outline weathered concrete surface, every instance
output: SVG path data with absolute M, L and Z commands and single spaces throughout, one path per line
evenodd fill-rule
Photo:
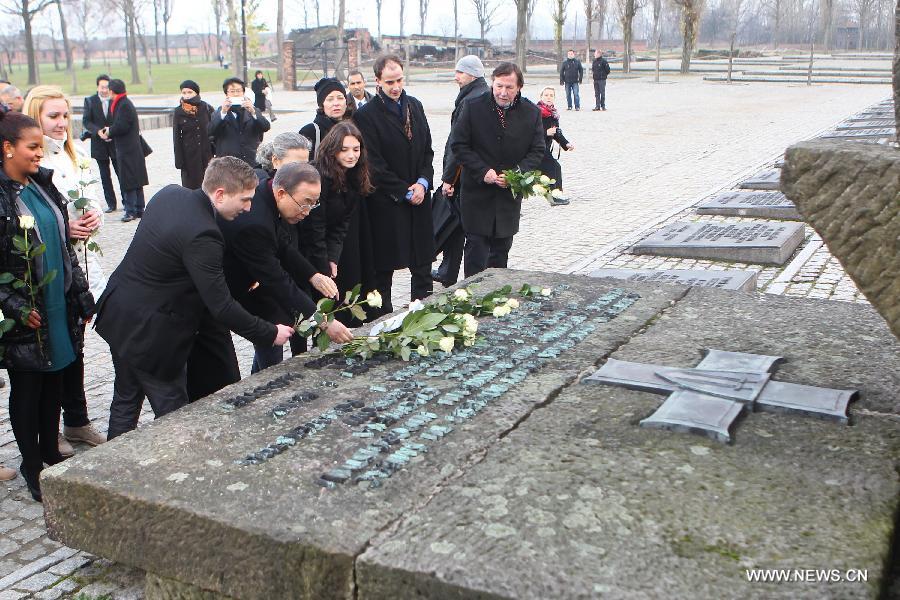
M 783 191 L 795 204 L 808 223 L 816 230 L 856 284 L 886 320 L 895 335 L 900 336 L 900 151 L 890 147 L 830 141 L 812 141 L 794 145 L 787 150 L 782 182 Z
M 876 598 L 883 583 L 900 488 L 896 469 L 900 452 L 900 430 L 893 415 L 861 413 L 860 409 L 896 411 L 900 347 L 870 309 L 694 288 L 652 326 L 614 353 L 612 358 L 687 367 L 695 365 L 707 347 L 785 356 L 787 361 L 775 374 L 777 380 L 861 390 L 861 399 L 851 410 L 855 424 L 849 427 L 795 414 L 753 413 L 737 423 L 735 445 L 724 445 L 699 436 L 639 428 L 637 423 L 660 406 L 663 396 L 598 385 L 573 384 L 488 451 L 486 458 L 448 485 L 431 503 L 376 540 L 360 558 L 357 573 L 361 599 L 411 597 L 448 598 Z M 748 583 L 745 568 L 809 568 L 868 569 L 869 583 Z
M 322 372 L 303 368 L 304 359 L 291 360 L 52 469 L 45 470 L 43 478 L 47 524 L 51 535 L 64 543 L 168 578 L 239 598 L 313 598 L 352 597 L 354 586 L 354 561 L 376 535 L 438 494 L 447 480 L 460 475 L 488 449 L 590 365 L 619 346 L 685 292 L 685 288 L 629 285 L 642 299 L 528 379 L 440 441 L 376 489 L 364 489 L 349 483 L 328 491 L 314 482 L 322 473 L 341 464 L 367 441 L 351 436 L 351 429 L 338 422 L 261 465 L 238 466 L 232 462 L 273 442 L 285 430 L 316 417 L 338 403 L 370 398 L 369 385 L 388 381 L 404 363 L 394 360 L 353 379 L 342 378 L 339 371 Z M 583 305 L 624 282 L 539 273 L 500 271 L 487 273 L 479 288 L 482 294 L 509 281 L 517 288 L 524 282 L 549 286 L 571 285 L 552 300 L 561 308 L 573 302 Z M 228 414 L 219 409 L 223 399 L 292 371 L 303 373 L 290 390 L 272 393 Z M 300 390 L 314 390 L 320 398 L 298 408 L 278 423 L 267 412 Z M 427 384 L 449 390 L 453 381 L 428 379 Z M 339 388 L 320 387 L 322 379 L 338 380 Z

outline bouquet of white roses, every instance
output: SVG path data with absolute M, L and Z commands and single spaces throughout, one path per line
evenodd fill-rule
M 552 187 L 557 181 L 551 178 L 537 170 L 525 172 L 510 169 L 503 172 L 509 189 L 514 197 L 530 198 L 535 197 L 545 199 L 550 205 L 555 205 L 566 198 L 562 191 Z

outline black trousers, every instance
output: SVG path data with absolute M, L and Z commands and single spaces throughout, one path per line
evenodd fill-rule
M 508 254 L 513 242 L 513 237 L 503 238 L 470 234 L 466 234 L 464 264 L 465 277 L 470 277 L 488 268 L 507 268 Z
M 438 277 L 443 281 L 453 285 L 458 280 L 460 268 L 462 263 L 465 238 L 465 234 L 462 227 L 458 227 L 446 240 L 441 248 L 442 252 L 442 261 L 438 269 Z
M 411 275 L 411 300 L 415 300 L 424 298 L 430 295 L 433 290 L 433 282 L 431 278 L 431 267 L 430 262 L 425 264 L 409 267 Z M 375 276 L 376 288 L 381 295 L 383 304 L 380 313 L 381 315 L 393 312 L 391 297 L 392 279 L 394 274 L 394 270 L 376 270 Z
M 240 381 L 241 377 L 238 362 L 229 330 L 216 322 L 207 312 L 202 321 L 186 366 L 186 387 L 189 402 L 193 402 L 216 392 L 227 386 Z
M 115 370 L 114 392 L 110 410 L 110 418 L 108 432 L 108 439 L 112 439 L 136 428 L 145 396 L 149 400 L 156 419 L 186 405 L 188 401 L 184 371 L 173 380 L 163 380 L 140 370 L 113 354 L 113 363 Z
M 66 427 L 81 427 L 90 424 L 88 416 L 84 386 L 84 357 L 82 353 L 77 356 L 75 361 L 61 371 L 62 379 L 62 388 L 60 396 L 64 423 Z
M 60 407 L 59 400 L 62 390 L 63 372 L 16 371 L 11 369 L 7 371 L 10 383 L 9 410 L 10 420 L 15 438 L 22 457 L 22 468 L 33 474 L 41 471 L 44 463 L 55 464 L 63 460 L 58 450 L 57 438 L 59 430 Z
M 106 203 L 109 209 L 115 209 L 117 205 L 115 191 L 113 186 L 110 167 L 112 162 L 108 159 L 101 159 L 97 161 L 99 169 L 102 186 Z
M 594 80 L 595 106 L 597 108 L 605 108 L 605 95 L 606 79 L 601 79 L 599 80 Z

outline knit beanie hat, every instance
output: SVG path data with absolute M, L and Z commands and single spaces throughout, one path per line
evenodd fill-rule
M 346 97 L 347 93 L 345 88 L 341 82 L 334 78 L 322 78 L 316 83 L 314 87 L 317 97 L 317 103 L 319 107 L 323 107 L 324 101 L 328 95 L 334 91 L 339 91 Z
M 180 84 L 179 89 L 180 90 L 187 88 L 193 90 L 196 94 L 200 95 L 200 90 L 199 86 L 195 81 L 191 80 L 185 80 Z
M 474 55 L 468 55 L 459 59 L 455 67 L 455 71 L 465 73 L 477 78 L 484 77 L 484 67 L 480 59 Z

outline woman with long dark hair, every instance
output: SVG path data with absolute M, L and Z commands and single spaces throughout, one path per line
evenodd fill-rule
M 63 460 L 57 444 L 64 369 L 75 361 L 83 346 L 83 324 L 94 313 L 94 301 L 70 240 L 67 209 L 63 197 L 52 182 L 52 172 L 39 166 L 43 155 L 43 135 L 39 124 L 23 113 L 0 114 L 0 144 L 2 148 L 0 178 L 0 272 L 10 272 L 16 279 L 0 284 L 0 306 L 6 318 L 14 321 L 13 327 L 0 338 L 3 354 L 0 366 L 6 367 L 10 383 L 9 410 L 11 424 L 22 458 L 21 471 L 32 497 L 41 502 L 39 476 L 44 464 L 53 465 Z M 28 261 L 12 241 L 17 238 L 27 239 L 30 246 L 44 245 L 44 252 Z M 18 285 L 14 280 L 31 281 L 31 285 Z
M 325 245 L 328 268 L 335 280 L 341 295 L 361 283 L 363 294 L 375 289 L 374 263 L 368 216 L 364 199 L 375 190 L 370 179 L 368 162 L 361 132 L 351 121 L 336 123 L 321 141 L 315 163 L 322 177 L 320 202 L 325 218 Z M 339 313 L 339 317 L 348 325 L 356 326 L 349 314 Z

